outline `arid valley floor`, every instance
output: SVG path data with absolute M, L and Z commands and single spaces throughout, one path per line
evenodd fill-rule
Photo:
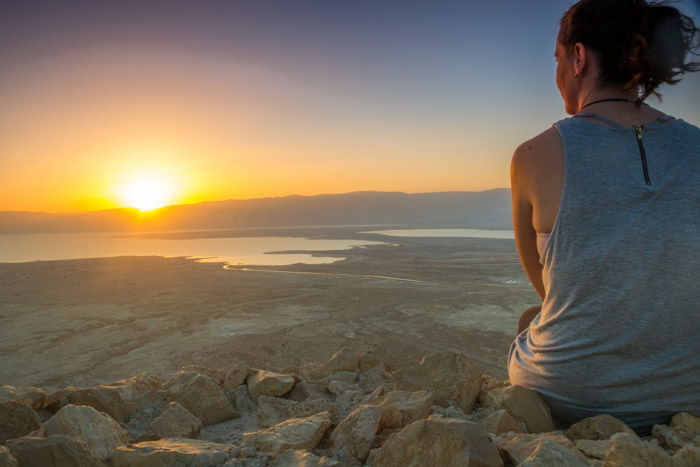
M 126 257 L 0 264 L 0 382 L 4 384 L 42 386 L 46 388 L 111 382 L 143 372 L 165 375 L 186 364 L 224 368 L 236 362 L 279 372 L 306 362 L 322 362 L 343 345 L 374 354 L 397 367 L 438 350 L 458 351 L 475 360 L 486 373 L 505 378 L 505 361 L 521 310 L 536 303 L 538 298 L 521 271 L 512 239 L 392 237 L 361 233 L 366 227 L 332 227 L 324 228 L 263 229 L 169 234 L 181 236 L 255 236 L 278 235 L 375 240 L 387 242 L 348 250 L 312 253 L 346 259 L 335 263 L 314 265 L 222 267 L 222 263 L 200 262 L 188 258 Z

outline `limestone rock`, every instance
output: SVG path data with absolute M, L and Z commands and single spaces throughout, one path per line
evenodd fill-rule
M 399 370 L 393 374 L 396 389 L 408 391 L 429 390 L 432 394 L 436 404 L 445 406 L 453 403 L 461 408 L 466 414 L 471 411 L 478 396 L 481 382 L 481 374 L 478 367 L 461 354 L 449 352 L 440 352 L 423 357 L 417 366 L 410 367 Z
M 305 365 L 300 368 L 299 372 L 305 380 L 309 380 L 320 379 L 341 371 L 348 371 L 355 372 L 359 371 L 361 353 L 347 347 L 343 347 L 337 351 L 325 362 L 317 366 Z
M 565 431 L 566 435 L 573 440 L 583 439 L 592 440 L 608 440 L 613 434 L 622 432 L 631 433 L 635 432 L 622 421 L 607 414 L 587 418 L 572 425 Z
M 232 391 L 228 392 L 227 397 L 232 401 L 234 406 L 237 411 L 241 413 L 250 412 L 256 412 L 257 404 L 251 398 L 246 384 L 242 384 Z
M 332 381 L 341 381 L 350 384 L 355 384 L 357 381 L 359 373 L 356 371 L 347 371 L 339 371 L 321 379 L 326 380 L 330 383 Z
M 68 394 L 68 403 L 81 406 L 89 406 L 112 417 L 119 422 L 126 422 L 130 414 L 130 410 L 118 390 L 105 386 L 90 387 L 77 389 Z
M 12 401 L 23 402 L 27 404 L 35 410 L 39 410 L 45 407 L 47 403 L 47 393 L 43 389 L 34 387 L 17 387 L 6 385 L 0 385 L 0 402 Z
M 222 369 L 216 369 L 194 365 L 188 365 L 180 367 L 179 371 L 186 372 L 195 372 L 209 377 L 216 381 L 219 386 L 223 386 L 223 385 L 227 371 Z
M 331 400 L 333 397 L 331 393 L 327 391 L 327 382 L 320 380 L 314 380 L 310 381 L 301 381 L 296 383 L 289 394 L 289 398 L 296 401 L 302 401 L 308 399 L 317 399 L 321 398 Z
M 338 380 L 333 380 L 328 383 L 328 391 L 333 394 L 337 396 L 343 393 L 350 391 L 355 391 L 362 392 L 360 387 L 356 384 Z
M 144 372 L 132 377 L 118 381 L 104 387 L 113 389 L 119 393 L 122 399 L 127 405 L 130 411 L 132 411 L 144 402 L 152 399 L 154 393 L 158 393 L 165 382 L 163 379 L 155 375 Z
M 361 405 L 347 416 L 333 431 L 330 436 L 330 440 L 334 451 L 341 457 L 354 457 L 363 460 L 367 457 L 368 453 L 379 427 L 382 411 L 379 407 L 367 405 Z
M 389 467 L 402 466 L 411 467 L 434 466 L 502 466 L 503 463 L 496 446 L 490 441 L 486 432 L 478 423 L 462 420 L 453 419 L 431 420 L 423 419 L 409 424 L 399 432 L 394 434 L 380 447 L 370 451 L 367 463 L 374 467 Z
M 16 459 L 12 456 L 10 452 L 6 446 L 0 446 L 0 467 L 17 467 L 18 463 Z
M 680 449 L 689 442 L 693 442 L 698 447 L 700 447 L 700 418 L 687 413 L 678 413 L 671 418 L 670 426 L 664 425 L 655 425 L 652 430 L 652 436 L 658 440 L 662 446 L 674 452 Z
M 679 430 L 677 431 L 666 425 L 655 425 L 652 430 L 652 436 L 659 441 L 662 446 L 671 451 L 675 452 L 689 442 L 691 438 L 686 436 Z
M 326 431 L 331 425 L 329 413 L 324 411 L 308 417 L 288 419 L 262 431 L 243 433 L 243 444 L 254 446 L 257 450 L 277 455 L 281 454 L 286 449 L 296 449 L 311 450 L 315 448 Z
M 205 467 L 221 465 L 228 459 L 233 446 L 231 445 L 190 439 L 176 438 L 167 438 L 155 441 L 147 441 L 118 447 L 115 451 L 113 461 L 113 467 L 154 466 L 178 466 Z
M 503 454 L 513 465 L 517 465 L 525 461 L 534 452 L 538 445 L 546 440 L 552 441 L 557 443 L 569 450 L 574 450 L 574 443 L 560 431 L 553 431 L 553 432 L 534 434 L 520 434 L 512 432 L 497 436 L 493 440 Z
M 379 364 L 359 372 L 357 379 L 357 383 L 364 392 L 369 392 L 381 386 L 393 388 L 392 376 L 388 372 L 383 364 Z
M 576 448 L 589 458 L 601 459 L 601 460 L 605 458 L 606 453 L 611 445 L 611 440 L 592 440 L 580 439 L 575 442 Z
M 554 430 L 554 425 L 549 408 L 536 391 L 519 386 L 508 386 L 494 389 L 481 394 L 479 401 L 485 407 L 491 407 L 499 409 L 504 409 L 516 419 L 523 422 L 528 432 L 535 433 L 548 432 Z
M 295 377 L 291 375 L 280 374 L 258 369 L 247 377 L 246 381 L 251 398 L 255 401 L 262 395 L 278 397 L 287 393 L 291 390 L 295 383 Z
M 143 441 L 142 437 L 150 427 L 152 422 L 168 408 L 169 404 L 170 395 L 163 398 L 144 402 L 134 411 L 131 414 L 127 423 L 123 425 L 129 435 L 129 442 Z
M 604 461 L 606 467 L 625 467 L 629 466 L 642 467 L 673 467 L 673 459 L 661 448 L 653 444 L 644 442 L 634 434 L 624 432 L 613 434 L 610 440 L 611 445 L 605 457 Z
M 400 428 L 419 419 L 426 418 L 430 413 L 433 402 L 432 394 L 428 391 L 424 390 L 414 392 L 400 391 L 393 391 L 386 394 L 384 398 L 378 405 L 381 410 L 381 426 L 388 428 Z
M 116 421 L 107 415 L 88 406 L 77 406 L 70 404 L 61 409 L 47 421 L 43 428 L 44 433 L 48 436 L 53 435 L 65 435 L 81 439 L 85 442 L 94 456 L 100 459 L 105 459 L 109 457 L 116 446 L 124 444 L 128 441 L 128 434 Z
M 328 411 L 332 416 L 337 410 L 337 406 L 331 401 L 324 399 L 316 399 L 299 402 L 287 399 L 267 396 L 260 396 L 258 400 L 257 413 L 257 422 L 260 427 L 269 427 L 289 418 L 298 418 L 308 416 L 323 411 Z
M 485 428 L 487 432 L 499 435 L 505 433 L 510 432 L 521 433 L 522 429 L 516 419 L 509 414 L 505 409 L 499 409 L 483 418 L 478 421 Z
M 580 462 L 571 450 L 565 448 L 560 444 L 551 440 L 546 439 L 538 441 L 532 453 L 518 467 L 587 467 L 586 463 Z
M 269 467 L 326 467 L 341 466 L 337 460 L 323 456 L 323 458 L 306 451 L 289 449 L 274 459 L 269 465 Z
M 167 408 L 157 417 L 152 421 L 148 430 L 140 437 L 140 441 L 155 440 L 162 438 L 197 438 L 202 428 L 202 421 L 186 409 L 176 402 L 171 402 Z
M 244 383 L 251 372 L 247 366 L 239 365 L 228 369 L 225 374 L 222 386 L 225 392 L 233 390 Z
M 700 447 L 693 445 L 689 443 L 674 454 L 672 458 L 675 467 L 695 467 L 700 466 Z
M 216 424 L 240 416 L 235 410 L 224 394 L 222 389 L 216 381 L 210 377 L 196 372 L 179 372 L 172 376 L 163 387 L 184 407 L 201 420 L 204 425 Z
M 19 465 L 26 466 L 57 467 L 100 467 L 105 466 L 91 451 L 87 444 L 82 440 L 63 435 L 52 435 L 45 438 L 32 436 L 13 439 L 8 441 L 7 446 Z M 0 460 L 0 466 L 4 465 Z
M 4 444 L 7 439 L 16 438 L 26 435 L 40 428 L 40 421 L 38 416 L 34 410 L 27 403 L 11 400 L 0 403 L 0 444 Z
M 695 416 L 685 412 L 681 412 L 673 416 L 671 422 L 671 426 L 675 429 L 683 428 L 694 435 L 700 434 L 700 417 Z
M 55 414 L 59 410 L 66 405 L 70 403 L 69 398 L 70 394 L 78 388 L 74 387 L 65 387 L 48 395 L 45 409 L 51 413 Z

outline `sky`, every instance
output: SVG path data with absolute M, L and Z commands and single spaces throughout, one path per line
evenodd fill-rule
M 509 186 L 509 161 L 516 146 L 567 116 L 554 81 L 556 64 L 553 55 L 559 18 L 573 1 L 466 1 L 320 0 L 314 1 L 154 0 L 133 2 L 41 1 L 0 2 L 0 209 L 60 212 L 113 208 L 128 205 L 130 197 L 148 196 L 149 184 L 159 184 L 164 203 L 179 204 L 215 200 L 373 190 L 415 192 L 479 190 Z M 700 72 L 674 86 L 662 88 L 663 102 L 647 101 L 660 110 L 700 126 Z M 700 20 L 699 1 L 680 1 L 675 6 Z

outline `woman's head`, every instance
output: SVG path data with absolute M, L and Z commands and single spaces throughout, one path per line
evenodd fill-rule
M 700 63 L 684 62 L 688 54 L 697 55 L 698 43 L 698 31 L 692 19 L 682 14 L 675 8 L 665 3 L 648 3 L 644 0 L 581 0 L 569 8 L 561 18 L 557 44 L 557 56 L 561 63 L 557 71 L 557 84 L 566 102 L 581 88 L 576 81 L 579 75 L 573 64 L 583 53 L 596 71 L 593 81 L 598 88 L 610 88 L 622 91 L 634 90 L 638 105 L 651 94 L 661 97 L 657 90 L 662 83 L 675 84 L 682 73 L 700 70 Z

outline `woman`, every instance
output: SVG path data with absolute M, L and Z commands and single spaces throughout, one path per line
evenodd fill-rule
M 647 434 L 654 424 L 667 423 L 673 414 L 686 411 L 700 416 L 700 288 L 696 283 L 700 278 L 700 128 L 641 103 L 663 83 L 673 84 L 683 72 L 699 70 L 697 64 L 685 64 L 686 56 L 697 48 L 698 31 L 691 19 L 664 4 L 648 4 L 643 0 L 581 0 L 570 8 L 561 19 L 555 55 L 557 61 L 556 82 L 569 116 L 517 148 L 511 163 L 514 230 L 522 266 L 543 302 L 522 314 L 519 332 L 510 349 L 508 368 L 511 383 L 538 390 L 560 423 L 567 424 L 605 412 L 623 420 L 640 434 Z

